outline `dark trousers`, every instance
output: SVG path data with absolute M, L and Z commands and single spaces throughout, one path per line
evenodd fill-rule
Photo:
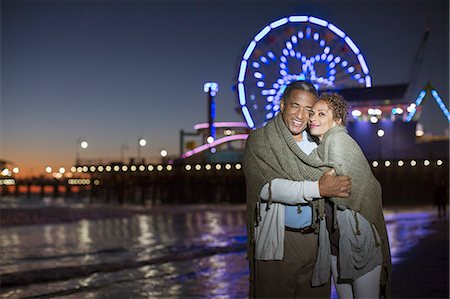
M 318 287 L 311 287 L 311 281 L 312 273 L 318 250 L 318 237 L 315 233 L 304 234 L 297 232 L 285 231 L 284 254 L 284 259 L 281 261 L 264 261 L 256 260 L 255 269 L 255 294 L 256 298 L 330 298 L 331 289 L 330 281 L 325 285 Z

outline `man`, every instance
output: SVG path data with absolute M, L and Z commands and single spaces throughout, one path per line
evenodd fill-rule
M 348 197 L 350 189 L 350 178 L 346 176 L 334 176 L 334 170 L 322 167 L 311 153 L 317 146 L 306 132 L 310 111 L 318 96 L 315 87 L 308 81 L 296 81 L 286 87 L 280 103 L 280 113 L 264 127 L 253 131 L 247 139 L 244 160 L 244 171 L 246 179 L 248 220 L 247 224 L 248 238 L 248 255 L 250 266 L 250 284 L 249 297 L 264 298 L 330 298 L 330 283 L 316 288 L 311 286 L 311 278 L 318 251 L 318 220 L 324 215 L 317 215 L 317 204 L 323 204 L 323 200 L 316 200 L 323 197 Z

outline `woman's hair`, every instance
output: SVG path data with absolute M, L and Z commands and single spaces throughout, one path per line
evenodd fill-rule
M 343 125 L 345 126 L 346 124 L 347 115 L 348 111 L 347 104 L 344 98 L 340 95 L 336 93 L 331 93 L 325 92 L 320 95 L 320 96 L 318 100 L 322 100 L 326 102 L 327 106 L 332 110 L 333 118 L 334 120 L 338 120 L 341 119 Z
M 281 99 L 282 97 L 285 101 L 289 101 L 290 97 L 291 94 L 293 90 L 302 90 L 306 92 L 308 92 L 315 96 L 316 99 L 318 97 L 318 93 L 316 88 L 315 87 L 310 81 L 303 80 L 301 81 L 295 81 L 289 84 L 285 89 L 283 93 Z

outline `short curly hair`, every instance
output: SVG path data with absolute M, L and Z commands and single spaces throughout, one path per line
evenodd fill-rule
M 333 118 L 334 120 L 338 120 L 341 119 L 342 123 L 342 125 L 346 125 L 347 116 L 348 112 L 348 108 L 347 104 L 345 100 L 342 96 L 337 93 L 333 93 L 325 92 L 319 96 L 318 101 L 322 100 L 326 102 L 327 106 L 332 110 Z

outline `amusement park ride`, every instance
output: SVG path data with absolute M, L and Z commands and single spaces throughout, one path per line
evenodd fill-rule
M 422 126 L 418 121 L 427 95 L 431 96 L 439 106 L 447 122 L 450 122 L 450 113 L 438 93 L 429 82 L 413 102 L 405 96 L 415 80 L 421 61 L 429 32 L 427 30 L 419 49 L 409 83 L 383 86 L 373 86 L 368 66 L 360 49 L 344 31 L 328 21 L 311 16 L 290 16 L 275 21 L 267 25 L 252 39 L 244 52 L 239 65 L 236 88 L 239 104 L 245 123 L 214 123 L 214 110 L 210 110 L 209 123 L 195 126 L 196 132 L 189 134 L 202 136 L 204 144 L 184 152 L 184 136 L 190 133 L 180 132 L 181 159 L 200 161 L 221 161 L 220 155 L 231 148 L 227 143 L 241 141 L 236 149 L 241 155 L 245 140 L 249 131 L 263 126 L 279 112 L 281 96 L 287 84 L 299 80 L 311 80 L 319 91 L 337 91 L 348 101 L 350 114 L 348 127 L 349 133 L 357 139 L 369 159 L 380 158 L 399 158 L 418 154 L 417 150 L 411 150 L 420 139 L 426 140 Z M 208 94 L 209 107 L 214 107 L 214 95 L 205 86 L 205 90 Z M 212 133 L 215 127 L 223 129 L 221 138 Z M 224 160 L 230 159 L 229 155 L 222 158 Z M 441 151 L 447 153 L 448 146 Z M 235 159 L 239 160 L 241 156 L 235 155 Z M 444 139 L 448 142 L 448 132 Z

